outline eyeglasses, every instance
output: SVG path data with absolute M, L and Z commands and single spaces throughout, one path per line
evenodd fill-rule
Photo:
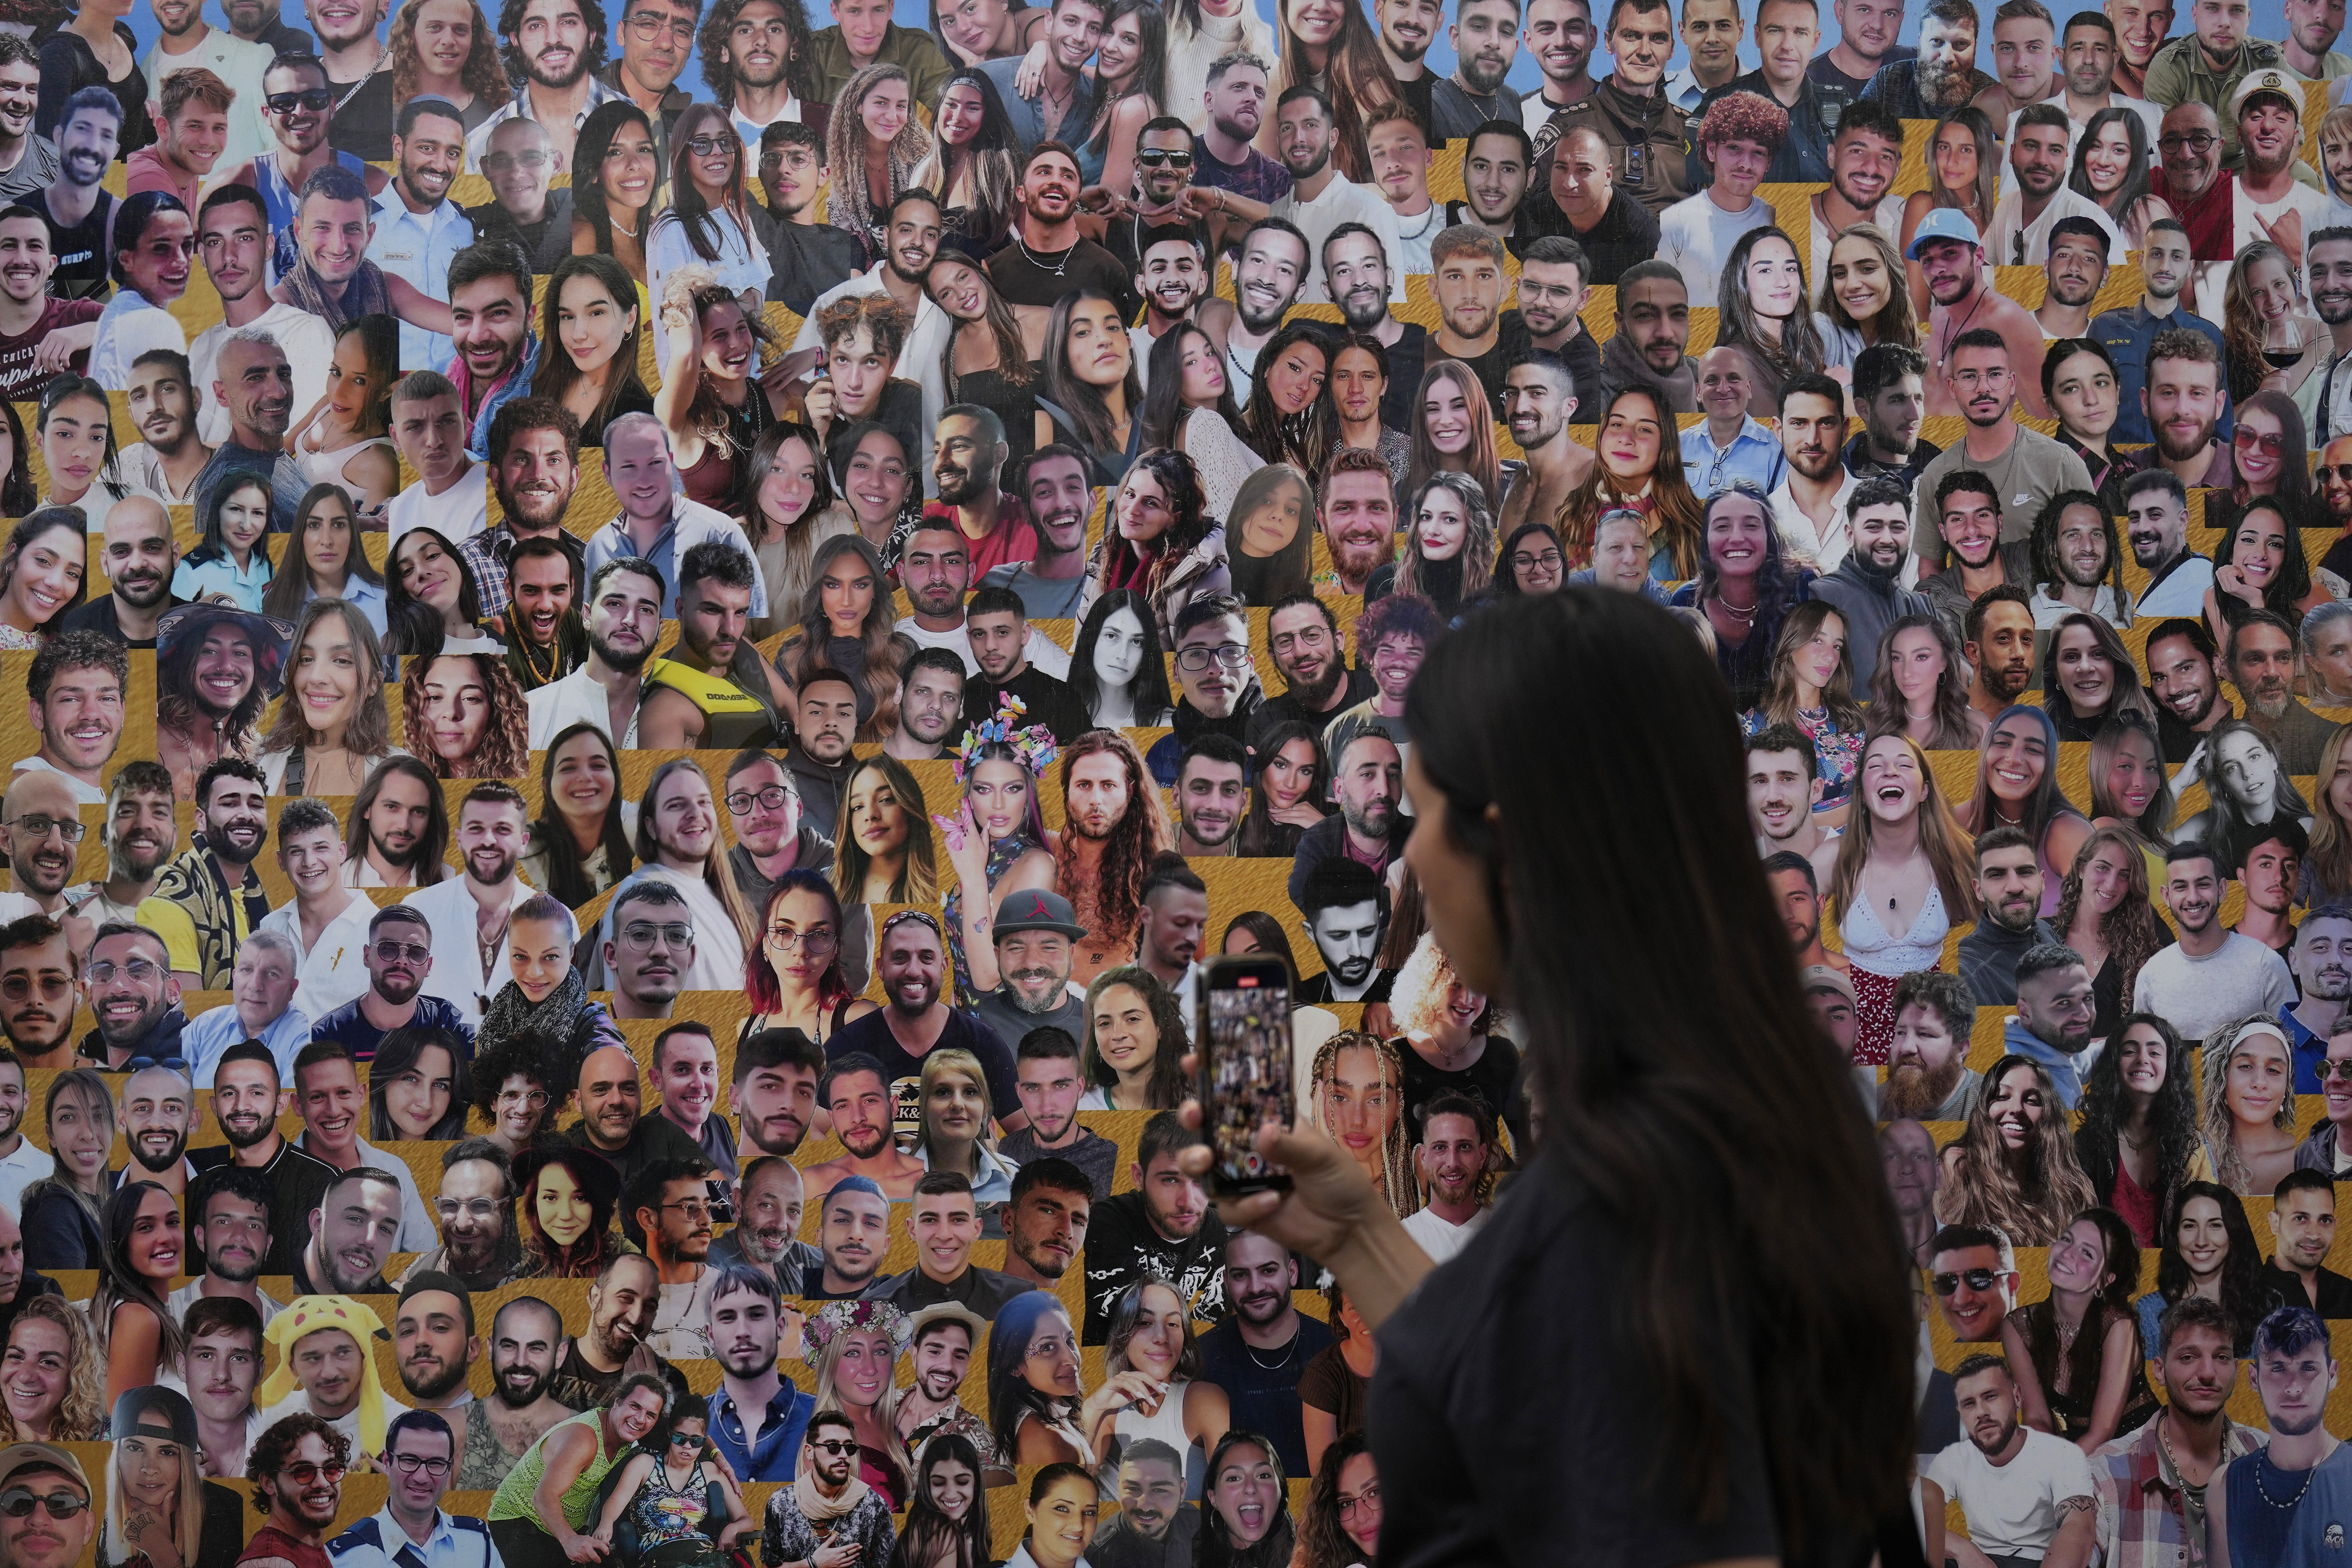
M 1244 644 L 1224 643 L 1213 646 L 1195 646 L 1182 649 L 1176 655 L 1176 664 L 1180 669 L 1194 672 L 1205 671 L 1213 664 L 1231 669 L 1238 669 L 1250 664 L 1250 652 Z
M 447 1473 L 452 1467 L 452 1461 L 446 1458 L 432 1458 L 412 1453 L 402 1453 L 392 1456 L 392 1464 L 400 1470 L 412 1474 L 419 1472 L 436 1479 Z
M 26 1488 L 14 1488 L 0 1493 L 0 1513 L 16 1520 L 29 1517 L 37 1505 L 46 1508 L 51 1518 L 60 1521 L 73 1518 L 90 1506 L 88 1499 L 65 1491 L 37 1494 Z
M 14 1002 L 27 999 L 37 985 L 43 998 L 54 999 L 68 993 L 71 987 L 70 979 L 54 974 L 44 974 L 37 977 L 15 973 L 0 982 L 0 994 Z
M 90 984 L 101 985 L 110 983 L 120 972 L 134 983 L 142 984 L 160 979 L 164 972 L 155 964 L 144 959 L 133 959 L 119 966 L 111 961 L 94 961 L 88 965 L 85 972 L 86 978 Z
M 1377 1509 L 1380 1502 L 1380 1489 L 1376 1480 L 1355 1495 L 1341 1494 L 1339 1499 L 1339 1513 L 1344 1520 L 1361 1509 Z
M 625 944 L 633 951 L 641 952 L 652 951 L 657 938 L 671 950 L 690 947 L 695 940 L 692 925 L 683 922 L 672 922 L 656 925 L 649 922 L 633 922 L 623 929 L 621 934 Z
M 811 952 L 831 948 L 836 943 L 835 932 L 821 928 L 803 932 L 775 927 L 768 931 L 768 940 L 780 948 L 789 951 L 797 948 Z
M 322 1478 L 331 1484 L 338 1483 L 347 1472 L 347 1467 L 341 1464 L 331 1462 L 322 1466 L 310 1461 L 301 1461 L 283 1467 L 277 1474 L 291 1480 L 298 1486 L 306 1486 Z
M 855 1456 L 858 1451 L 858 1445 L 853 1440 L 811 1440 L 809 1446 L 812 1449 L 840 1457 Z
M 464 1202 L 436 1197 L 436 1211 L 445 1222 L 463 1215 L 478 1221 L 486 1221 L 499 1215 L 502 1205 L 489 1200 L 468 1200 Z
M 782 785 L 765 786 L 758 791 L 740 791 L 725 795 L 725 802 L 731 815 L 740 816 L 749 814 L 755 805 L 766 810 L 778 810 L 789 801 L 797 799 L 793 789 Z
M 1539 568 L 1556 569 L 1563 564 L 1564 557 L 1560 550 L 1547 550 L 1538 555 L 1522 552 L 1514 553 L 1510 563 L 1517 571 L 1524 572 Z
M 77 820 L 68 818 L 60 819 L 43 815 L 35 814 L 20 816 L 8 825 L 14 833 L 21 833 L 36 843 L 46 838 L 53 832 L 60 833 L 68 845 L 79 845 L 87 832 L 85 825 Z
M 688 153 L 698 157 L 707 156 L 723 151 L 732 155 L 736 149 L 736 143 L 732 138 L 711 135 L 700 135 L 689 139 L 685 142 Z
M 1964 1281 L 1971 1290 L 1980 1291 L 1990 1289 L 2000 1277 L 2000 1271 L 1990 1268 L 1979 1268 L 1958 1272 L 1939 1273 L 1934 1276 L 1932 1281 L 1933 1288 L 1937 1296 L 1949 1297 L 1956 1293 Z
M 676 1209 L 681 1211 L 689 1221 L 700 1221 L 709 1219 L 711 1215 L 711 1205 L 704 1200 L 686 1200 L 656 1205 L 662 1211 Z
M 373 947 L 378 961 L 388 963 L 405 960 L 410 963 L 421 964 L 430 960 L 431 947 L 422 944 L 403 942 L 390 939 L 376 941 Z
M 328 88 L 268 95 L 263 101 L 268 111 L 282 117 L 293 114 L 299 110 L 312 112 L 325 112 L 334 105 L 335 96 Z
M 540 169 L 550 161 L 550 154 L 540 149 L 531 149 L 513 153 L 498 153 L 487 154 L 479 161 L 482 173 L 490 175 L 503 174 L 517 167 L 530 170 Z
M 2333 1079 L 2352 1084 L 2352 1060 L 2331 1060 L 2322 1062 L 2317 1068 L 2317 1075 L 2322 1082 Z
M 531 1110 L 542 1109 L 550 1102 L 551 1097 L 547 1090 L 535 1089 L 527 1090 L 502 1089 L 495 1097 L 495 1103 L 502 1106 L 520 1104 Z
M 1193 163 L 1193 153 L 1188 150 L 1147 149 L 1139 151 L 1136 155 L 1137 162 L 1146 167 L 1155 168 L 1163 166 L 1180 169 L 1190 169 Z
M 2315 466 L 2313 470 L 2315 479 L 2318 482 L 2324 484 L 2333 481 L 2352 485 L 2352 463 L 2334 466 Z
M 2221 140 L 2217 133 L 2196 132 L 2160 136 L 2157 143 L 2160 153 L 2168 155 L 2178 153 L 2185 148 L 2200 156 L 2213 148 Z
M 2276 458 L 2283 452 L 2284 445 L 2283 434 L 2276 432 L 2257 432 L 2241 425 L 2233 431 L 2232 445 L 2240 450 L 2258 450 L 2266 457 Z
M 691 47 L 695 37 L 698 24 L 690 20 L 667 19 L 648 11 L 641 11 L 625 19 L 625 24 L 639 41 L 649 44 L 659 42 L 666 32 L 680 47 Z

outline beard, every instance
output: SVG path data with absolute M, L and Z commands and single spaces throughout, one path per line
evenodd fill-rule
M 2176 447 L 2164 426 L 2154 426 L 2155 447 L 2159 455 L 2167 460 L 2176 462 L 2189 461 L 2206 451 L 2210 446 L 2215 431 L 2215 425 L 2210 422 L 2200 426 L 2199 437 L 2184 447 Z
M 523 1409 L 534 1404 L 542 1396 L 552 1375 L 551 1368 L 547 1373 L 532 1373 L 532 1381 L 519 1394 L 512 1386 L 507 1373 L 514 1369 L 510 1368 L 499 1373 L 495 1380 L 495 1395 L 500 1404 L 510 1409 Z
M 127 1146 L 131 1158 L 142 1169 L 152 1173 L 160 1173 L 174 1167 L 184 1157 L 186 1135 L 182 1132 L 173 1137 L 170 1144 L 159 1156 L 151 1153 L 143 1138 L 133 1138 L 127 1141 Z
M 1915 78 L 1923 104 L 1932 110 L 1946 110 L 1962 107 L 1973 95 L 1971 79 L 1966 67 L 1951 69 L 1920 61 Z
M 591 649 L 610 668 L 621 674 L 634 674 L 652 658 L 653 647 L 650 643 L 625 656 L 593 631 L 587 633 Z
M 1889 1075 L 1880 1089 L 1877 1115 L 1879 1120 L 1925 1119 L 1928 1112 L 1941 1106 L 1949 1097 L 1966 1071 L 1965 1056 L 1958 1051 L 1942 1065 L 1931 1070 L 1908 1063 L 1889 1069 Z
M 1287 689 L 1287 694 L 1296 699 L 1298 705 L 1312 711 L 1322 711 L 1345 682 L 1348 673 L 1343 661 L 1335 657 L 1326 667 L 1324 674 L 1311 685 L 1292 679 Z
M 401 1384 L 412 1399 L 427 1405 L 443 1399 L 463 1385 L 467 1378 L 467 1365 L 461 1360 L 452 1363 L 440 1363 L 426 1381 L 412 1381 L 410 1364 L 403 1361 L 398 1369 Z

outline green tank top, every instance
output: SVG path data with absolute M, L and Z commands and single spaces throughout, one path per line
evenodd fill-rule
M 568 1426 L 587 1425 L 597 1441 L 597 1456 L 562 1497 L 562 1510 L 572 1530 L 584 1531 L 589 1523 L 589 1511 L 603 1479 L 627 1447 L 610 1454 L 605 1451 L 602 1409 L 594 1409 L 558 1423 L 530 1447 L 499 1486 L 487 1517 L 490 1520 L 538 1520 L 535 1494 L 545 1472 L 547 1443 Z

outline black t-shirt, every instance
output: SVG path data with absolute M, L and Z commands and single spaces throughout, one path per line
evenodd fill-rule
M 393 99 L 393 73 L 388 64 L 357 83 L 330 83 L 339 99 L 330 132 L 330 145 L 370 162 L 390 162 L 395 119 Z
M 27 195 L 23 204 L 39 211 L 47 222 L 52 252 L 58 260 L 47 289 L 50 294 L 68 300 L 104 299 L 110 283 L 104 244 L 115 198 L 102 190 L 83 221 L 68 227 L 49 215 L 47 189 Z
M 1413 416 L 1423 365 L 1428 354 L 1428 331 L 1423 325 L 1402 322 L 1403 333 L 1396 343 L 1388 345 L 1389 374 L 1380 410 L 1383 427 L 1407 433 L 1413 427 Z
M 835 226 L 772 221 L 767 225 L 767 245 L 772 270 L 767 297 L 804 316 L 809 314 L 816 298 L 863 270 L 864 248 L 855 235 Z
M 1083 1251 L 1086 1299 L 1083 1342 L 1090 1346 L 1107 1343 L 1111 1310 L 1122 1290 L 1147 1272 L 1161 1275 L 1176 1285 L 1179 1294 L 1192 1300 L 1194 1320 L 1220 1322 L 1228 1312 L 1223 1291 L 1223 1258 L 1226 1229 L 1213 1207 L 1207 1212 L 1192 1237 L 1175 1242 L 1162 1237 L 1150 1223 L 1144 1192 L 1124 1193 L 1093 1207 Z
M 1051 308 L 1060 298 L 1080 288 L 1095 288 L 1117 301 L 1123 321 L 1132 321 L 1142 303 L 1129 272 L 1107 248 L 1082 238 L 1066 252 L 1036 252 L 1029 249 L 1016 239 L 984 263 L 999 295 L 1009 303 Z
M 996 1119 L 1018 1114 L 1020 1110 L 1013 1049 L 971 1013 L 952 1010 L 932 1050 L 953 1048 L 970 1051 L 982 1064 Z M 920 1077 L 923 1057 L 908 1053 L 888 1028 L 889 1009 L 886 1007 L 840 1027 L 824 1045 L 829 1063 L 855 1051 L 875 1058 L 883 1067 L 886 1087 Z
M 1557 351 L 1570 367 L 1580 405 L 1570 423 L 1597 425 L 1601 416 L 1601 351 L 1590 330 L 1580 330 Z
M 1404 1037 L 1391 1041 L 1403 1060 L 1403 1097 L 1408 1128 L 1418 1135 L 1422 1110 L 1432 1100 L 1447 1092 L 1480 1098 L 1499 1120 L 1508 1109 L 1522 1055 L 1513 1041 L 1498 1036 L 1489 1036 L 1478 1058 L 1464 1069 L 1442 1070 L 1432 1067 Z
M 63 624 L 63 629 L 96 631 L 131 648 L 153 649 L 157 645 L 154 637 L 138 641 L 124 638 L 120 627 L 115 601 L 110 592 L 69 612 Z M 188 602 L 174 595 L 168 598 L 165 609 L 178 607 Z
M 1425 66 L 1418 76 L 1409 80 L 1401 80 L 1396 83 L 1402 100 L 1414 110 L 1426 136 L 1434 136 L 1433 89 L 1439 79 L 1437 73 Z M 1431 144 L 1442 150 L 1444 142 L 1433 141 Z
M 495 201 L 464 209 L 478 237 L 496 234 L 523 247 L 534 268 L 541 274 L 551 271 L 571 251 L 571 226 L 573 212 L 572 193 L 567 186 L 549 189 L 541 219 L 525 226 Z
M 1319 731 L 1340 713 L 1373 696 L 1377 686 L 1368 672 L 1358 668 L 1349 668 L 1344 690 L 1337 699 L 1336 705 L 1323 712 L 1306 712 L 1294 693 L 1287 691 L 1265 699 L 1253 712 L 1248 743 L 1253 750 L 1262 750 L 1261 740 L 1276 725 L 1295 721 L 1305 722 Z
M 1502 313 L 1496 342 L 1486 352 L 1472 358 L 1446 353 L 1433 338 L 1427 349 L 1426 361 L 1456 360 L 1470 367 L 1487 396 L 1489 418 L 1500 419 L 1502 407 L 1506 372 L 1528 347 L 1529 336 L 1522 317 L 1515 308 Z
M 1666 1446 L 1662 1425 L 1625 1414 L 1646 1408 L 1654 1392 L 1644 1355 L 1618 1311 L 1630 1266 L 1624 1234 L 1556 1160 L 1544 1160 L 1511 1185 L 1476 1244 L 1439 1267 L 1381 1327 L 1366 1422 L 1385 1499 L 1380 1556 L 1385 1568 L 1464 1563 L 1557 1564 L 1571 1534 L 1579 1560 L 1641 1568 L 1740 1557 L 1780 1558 L 1783 1552 L 1757 1423 L 1743 1322 L 1729 1303 L 1690 1302 L 1725 1426 L 1727 1498 L 1715 1521 L 1703 1523 L 1679 1487 L 1688 1469 Z M 1861 1540 L 1814 1546 L 1806 1567 L 1861 1568 L 1873 1543 Z M 1885 1391 L 1908 1405 L 1910 1389 Z
M 337 1173 L 325 1163 L 296 1147 L 290 1141 L 282 1141 L 275 1159 L 259 1172 L 276 1184 L 276 1200 L 271 1208 L 271 1241 L 260 1272 L 270 1275 L 289 1274 L 310 1238 L 310 1215 L 319 1205 Z M 225 1143 L 188 1151 L 189 1161 L 199 1173 L 231 1163 L 235 1152 Z M 204 1255 L 191 1241 L 188 1272 L 202 1275 L 205 1267 Z
M 1003 693 L 1011 692 L 1026 703 L 1025 723 L 1045 725 L 1059 744 L 1066 745 L 1093 726 L 1068 685 L 1032 665 L 1001 686 L 982 677 L 974 677 L 966 684 L 964 703 L 966 721 L 976 726 L 994 719 Z
M 551 1397 L 575 1412 L 585 1412 L 607 1405 L 628 1376 L 639 1372 L 654 1372 L 666 1378 L 681 1399 L 691 1395 L 691 1388 L 682 1372 L 640 1344 L 616 1371 L 606 1373 L 591 1366 L 580 1356 L 577 1339 L 566 1340 L 561 1358 L 546 1389 Z
M 1230 1318 L 1197 1338 L 1203 1377 L 1223 1389 L 1229 1399 L 1233 1426 L 1263 1434 L 1274 1442 L 1286 1475 L 1305 1476 L 1308 1468 L 1305 1448 L 1300 1382 L 1307 1369 L 1322 1352 L 1336 1342 L 1332 1330 L 1320 1321 L 1299 1312 L 1297 1333 L 1281 1357 L 1269 1366 L 1265 1359 L 1274 1352 L 1255 1350 L 1242 1339 L 1238 1319 Z

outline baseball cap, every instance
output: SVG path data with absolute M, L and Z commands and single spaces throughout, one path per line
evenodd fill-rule
M 94 1495 L 79 1459 L 65 1447 L 47 1444 L 24 1442 L 13 1444 L 0 1449 L 0 1488 L 5 1488 L 19 1472 L 38 1468 L 50 1468 L 65 1472 L 79 1484 L 86 1495 Z
M 992 934 L 998 940 L 1013 933 L 1040 931 L 1055 931 L 1076 940 L 1087 935 L 1087 929 L 1076 923 L 1074 910 L 1068 900 L 1051 891 L 1041 889 L 1022 889 L 1010 894 L 998 907 Z
M 1801 989 L 1808 994 L 1822 991 L 1828 991 L 1841 995 L 1851 1005 L 1855 1005 L 1855 994 L 1850 979 L 1836 969 L 1824 965 L 1811 965 L 1801 973 Z
M 1916 260 L 1923 247 L 1938 241 L 1956 241 L 1973 246 L 1981 244 L 1981 237 L 1974 223 L 1958 208 L 1937 207 L 1930 210 L 1920 223 L 1906 253 L 1908 258 Z
M 2272 67 L 2249 72 L 2233 89 L 2230 102 L 2230 115 L 2234 121 L 2249 100 L 2259 94 L 2268 93 L 2283 98 L 2296 115 L 2303 113 L 2304 104 L 2300 83 L 2282 70 Z

